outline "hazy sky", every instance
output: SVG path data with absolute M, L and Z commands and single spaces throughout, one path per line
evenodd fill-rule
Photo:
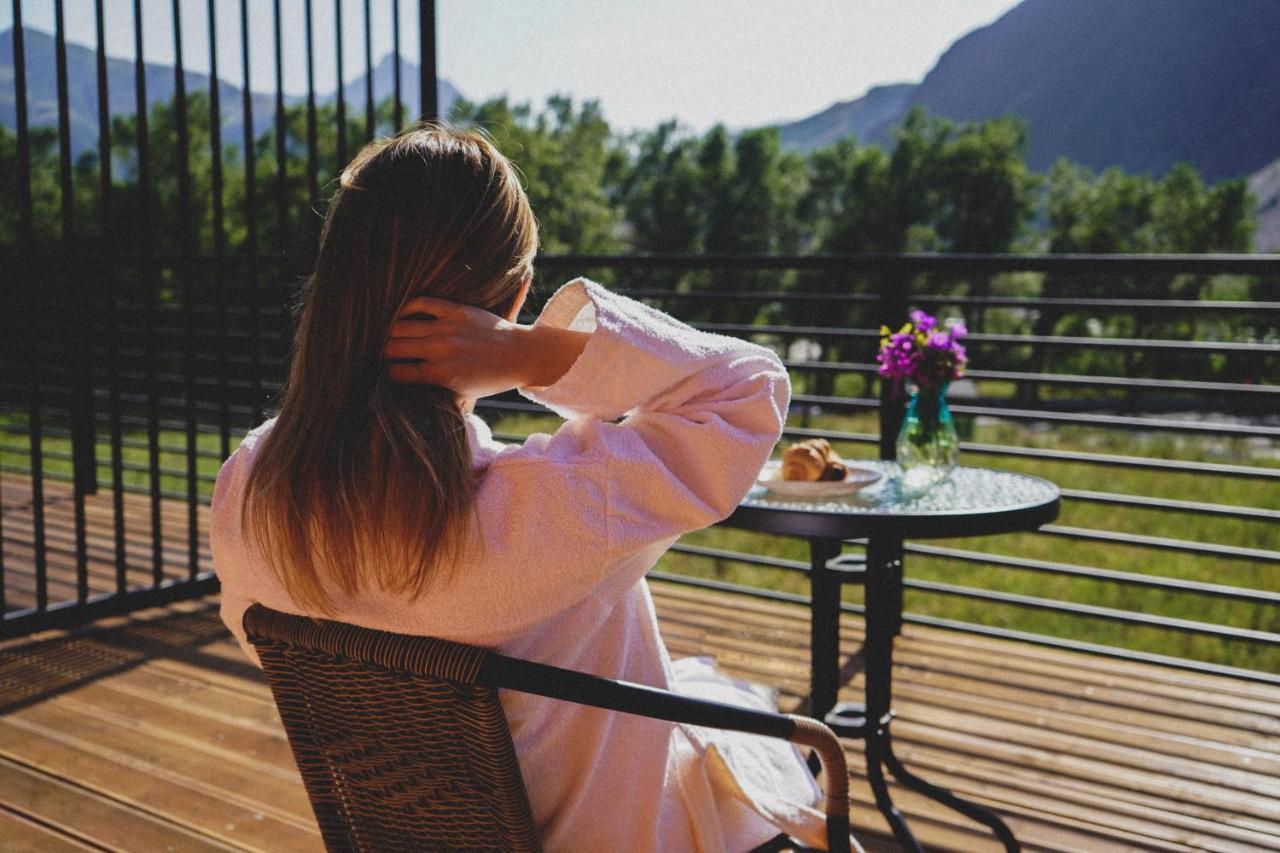
M 473 100 L 500 94 L 539 103 L 553 91 L 602 101 L 606 117 L 617 127 L 647 127 L 672 116 L 700 131 L 718 120 L 737 128 L 802 117 L 838 101 L 857 97 L 877 83 L 919 80 L 954 39 L 999 17 L 1019 0 L 610 0 L 437 0 L 439 72 Z M 248 0 L 252 88 L 266 90 L 274 84 L 273 5 L 269 0 Z M 304 0 L 282 0 L 286 91 L 305 92 Z M 174 54 L 172 0 L 142 0 L 145 59 L 171 64 Z M 241 78 L 239 0 L 213 0 L 218 28 L 219 75 L 236 83 Z M 182 0 L 183 58 L 188 69 L 209 69 L 208 0 Z M 331 91 L 335 80 L 334 0 L 312 0 L 318 91 Z M 363 69 L 364 0 L 343 0 L 345 77 L 356 77 Z M 105 0 L 108 54 L 134 57 L 132 0 Z M 96 47 L 92 0 L 64 0 L 68 40 Z M 391 50 L 392 0 L 371 0 L 374 61 Z M 417 60 L 417 2 L 401 0 L 402 54 Z M 28 25 L 52 31 L 54 0 L 23 0 L 23 16 Z M 0 0 L 0 29 L 12 21 L 12 0 Z

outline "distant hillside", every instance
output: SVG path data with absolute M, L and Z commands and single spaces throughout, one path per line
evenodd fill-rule
M 861 137 L 884 143 L 908 107 L 921 103 L 933 113 L 963 120 L 978 120 L 1014 113 L 1024 116 L 1030 128 L 1029 165 L 1042 171 L 1061 155 L 1099 170 L 1114 165 L 1135 172 L 1162 173 L 1177 161 L 1191 161 L 1209 181 L 1251 174 L 1280 156 L 1280 0 L 1025 0 L 994 23 L 963 36 L 948 49 L 895 116 Z M 816 120 L 817 116 L 781 128 L 785 139 L 796 126 Z
M 1255 236 L 1254 250 L 1265 252 L 1280 252 L 1280 158 L 1249 177 L 1249 188 L 1257 199 L 1258 229 Z
M 835 104 L 823 111 L 803 120 L 783 126 L 781 130 L 781 141 L 786 148 L 806 150 L 829 144 L 846 135 L 853 134 L 861 139 L 866 138 L 887 122 L 899 120 L 917 85 L 909 82 L 872 87 L 863 97 Z
M 68 95 L 72 148 L 77 154 L 97 146 L 97 79 L 96 52 L 88 47 L 67 43 Z M 55 43 L 53 35 L 28 27 L 24 29 L 26 54 L 28 118 L 30 127 L 57 126 Z M 136 105 L 134 66 L 132 59 L 107 58 L 108 103 L 112 114 L 134 114 Z M 12 130 L 16 125 L 14 78 L 13 30 L 0 31 L 0 124 Z M 221 80 L 219 87 L 222 117 L 223 142 L 236 145 L 243 137 L 242 89 Z M 173 66 L 147 63 L 143 68 L 149 106 L 169 101 L 174 97 L 175 77 Z M 401 60 L 402 95 L 408 116 L 415 114 L 420 90 L 418 65 Z M 255 91 L 251 98 L 254 130 L 259 135 L 274 121 L 275 94 Z M 392 55 L 388 55 L 374 68 L 374 98 L 381 100 L 391 95 L 393 82 Z M 343 89 L 351 116 L 363 115 L 365 82 L 363 74 Z M 447 80 L 440 80 L 439 100 L 442 113 L 451 107 L 460 94 Z M 209 75 L 185 72 L 187 92 L 209 89 Z M 250 80 L 255 90 L 273 85 L 269 79 Z M 331 92 L 317 98 L 320 103 L 333 102 L 336 93 Z M 288 104 L 303 102 L 305 98 L 286 98 Z

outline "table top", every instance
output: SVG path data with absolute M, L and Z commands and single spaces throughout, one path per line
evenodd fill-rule
M 857 467 L 875 469 L 883 475 L 881 480 L 847 496 L 806 499 L 777 495 L 758 485 L 750 490 L 725 525 L 784 535 L 848 539 L 887 534 L 904 538 L 937 538 L 977 535 L 1035 529 L 1058 516 L 1060 495 L 1058 487 L 1047 480 L 1009 471 L 958 466 L 947 480 L 916 496 L 904 493 L 898 463 L 869 460 L 848 460 Z

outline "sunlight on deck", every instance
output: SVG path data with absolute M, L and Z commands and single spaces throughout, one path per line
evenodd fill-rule
M 1280 689 L 907 626 L 898 646 L 896 676 L 898 753 L 911 768 L 1003 813 L 1027 850 L 1251 850 L 1280 848 Z M 0 831 L 4 849 L 82 849 L 91 845 L 142 850 L 180 849 L 319 850 L 319 837 L 265 682 L 241 655 L 218 619 L 215 600 L 158 608 L 75 632 L 52 632 L 0 645 Z M 803 704 L 807 680 L 807 612 L 804 608 L 655 582 L 653 586 L 664 634 L 675 656 L 711 653 L 733 674 L 780 687 L 787 711 Z M 926 848 L 971 852 L 999 848 L 963 818 L 903 791 L 898 799 Z M 861 772 L 860 742 L 850 742 L 855 826 L 873 849 L 892 849 Z M 856 698 L 860 678 L 856 656 L 846 661 L 845 698 Z M 843 649 L 856 652 L 862 623 L 846 616 Z

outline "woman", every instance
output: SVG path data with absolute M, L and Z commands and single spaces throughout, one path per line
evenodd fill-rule
M 672 664 L 660 637 L 644 573 L 679 535 L 725 518 L 746 492 L 780 435 L 790 395 L 787 373 L 773 353 L 757 345 L 692 329 L 669 316 L 581 278 L 559 288 L 532 326 L 514 322 L 530 288 L 537 225 L 511 165 L 479 133 L 429 126 L 365 148 L 344 173 L 327 215 L 319 254 L 300 319 L 290 375 L 279 416 L 252 431 L 218 474 L 211 541 L 222 586 L 222 617 L 252 659 L 240 622 L 249 603 L 403 633 L 435 636 L 490 647 L 515 656 L 664 688 L 701 684 L 700 693 L 762 706 L 758 696 L 695 661 Z M 547 850 L 735 850 L 749 848 L 785 830 L 822 840 L 817 788 L 792 746 L 759 738 L 734 737 L 512 693 L 501 696 L 536 819 Z M 519 445 L 499 444 L 472 410 L 476 398 L 512 389 L 568 418 L 553 435 L 535 434 Z M 625 780 L 625 807 L 617 807 L 618 780 Z

